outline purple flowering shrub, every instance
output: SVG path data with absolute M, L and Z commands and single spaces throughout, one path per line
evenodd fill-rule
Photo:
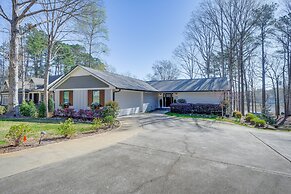
M 100 118 L 101 116 L 102 109 L 96 110 L 85 110 L 81 109 L 78 111 L 75 110 L 71 108 L 66 108 L 64 109 L 59 109 L 55 110 L 54 115 L 54 117 L 72 118 L 75 119 L 87 121 L 86 120 L 92 121 L 95 118 Z
M 221 115 L 222 111 L 220 105 L 218 104 L 201 104 L 183 103 L 174 103 L 170 105 L 171 111 L 171 112 L 175 113 L 184 114 L 210 114 Z

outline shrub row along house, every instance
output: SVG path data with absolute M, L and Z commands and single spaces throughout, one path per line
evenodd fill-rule
M 42 100 L 43 102 L 44 90 L 44 79 L 42 78 L 37 78 L 33 77 L 23 83 L 21 82 L 18 83 L 19 93 L 18 100 L 19 98 L 19 104 L 21 104 L 23 99 L 22 97 L 23 95 L 23 88 L 24 86 L 25 94 L 25 99 L 26 101 L 30 101 L 32 100 L 35 104 L 39 104 Z M 8 80 L 5 80 L 3 85 L 1 89 L 1 105 L 5 105 L 4 106 L 8 105 L 8 99 L 9 85 Z M 57 76 L 50 76 L 49 79 L 49 85 L 51 85 L 59 79 L 62 77 L 59 75 L 55 75 Z
M 70 108 L 77 110 L 85 110 L 91 108 L 92 103 L 100 104 L 102 107 L 106 102 L 113 101 L 119 102 L 120 110 L 119 115 L 127 115 L 151 111 L 160 108 L 168 107 L 179 99 L 184 99 L 190 103 L 218 104 L 225 99 L 229 89 L 229 84 L 227 78 L 184 79 L 178 80 L 154 81 L 147 82 L 129 77 L 107 72 L 104 72 L 82 66 L 77 66 L 69 72 L 51 84 L 50 83 L 49 91 L 53 94 L 55 103 L 55 109 L 61 109 L 65 105 Z

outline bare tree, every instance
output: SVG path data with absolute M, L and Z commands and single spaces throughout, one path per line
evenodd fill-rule
M 278 117 L 280 114 L 280 94 L 279 87 L 281 78 L 283 74 L 282 58 L 279 56 L 273 56 L 271 60 L 270 59 L 268 64 L 267 62 L 266 72 L 267 70 L 267 76 L 271 79 L 273 90 L 275 102 L 275 115 Z
M 76 18 L 81 15 L 83 9 L 88 5 L 88 1 L 78 0 L 68 0 L 64 1 L 52 0 L 43 0 L 42 7 L 47 10 L 52 10 L 52 11 L 44 13 L 44 17 L 42 17 L 43 21 L 40 21 L 41 27 L 46 33 L 47 37 L 47 46 L 46 61 L 44 75 L 44 102 L 47 108 L 48 102 L 48 84 L 51 64 L 60 49 L 59 44 L 56 43 L 61 40 L 71 32 L 71 30 L 65 28 L 68 26 L 68 22 Z M 48 113 L 48 109 L 46 109 L 46 113 Z
M 189 41 L 181 43 L 176 49 L 175 48 L 174 55 L 175 57 L 178 62 L 183 70 L 182 71 L 188 78 L 193 79 L 196 77 L 197 73 L 197 68 L 199 67 L 197 64 L 198 58 L 197 60 L 195 45 Z
M 202 69 L 203 76 L 209 78 L 211 74 L 211 72 L 212 66 L 211 68 L 212 61 L 214 54 L 213 55 L 214 50 L 215 36 L 212 30 L 210 29 L 212 24 L 207 21 L 203 15 L 199 16 L 193 13 L 192 17 L 186 27 L 186 41 L 193 42 L 194 44 L 197 48 L 204 62 L 199 64 L 201 71 Z
M 180 74 L 180 72 L 176 65 L 171 62 L 172 61 L 166 60 L 160 60 L 162 61 L 157 61 L 152 67 L 154 73 L 152 77 L 151 75 L 151 80 L 173 80 L 178 78 Z
M 90 67 L 92 66 L 92 57 L 90 56 L 96 55 L 98 56 L 103 53 L 106 53 L 108 49 L 106 45 L 105 46 L 104 41 L 108 40 L 108 33 L 107 29 L 105 25 L 106 17 L 104 8 L 101 0 L 96 1 L 98 2 L 93 2 L 88 5 L 84 10 L 85 14 L 82 18 L 81 20 L 78 20 L 77 25 L 77 33 L 82 37 L 80 41 L 85 44 L 84 45 L 88 51 L 89 56 L 87 65 Z
M 285 5 L 286 11 L 285 9 L 286 14 L 280 17 L 277 21 L 275 25 L 276 27 L 277 33 L 274 33 L 278 42 L 282 45 L 282 49 L 280 51 L 282 52 L 284 61 L 283 74 L 283 83 L 284 101 L 285 113 L 285 117 L 291 115 L 291 26 L 291 5 L 290 1 L 286 1 L 286 7 Z
M 270 35 L 273 30 L 273 24 L 275 23 L 274 14 L 275 11 L 277 7 L 276 4 L 266 4 L 264 5 L 263 5 L 259 8 L 255 10 L 255 17 L 257 17 L 257 20 L 256 25 L 258 26 L 259 30 L 259 38 L 261 46 L 261 50 L 262 68 L 262 113 L 266 113 L 266 63 L 265 43 L 268 37 L 268 35 Z
M 8 111 L 18 115 L 17 105 L 18 106 L 18 77 L 19 61 L 20 63 L 19 56 L 19 49 L 21 33 L 20 32 L 20 26 L 24 19 L 28 18 L 37 14 L 45 12 L 47 13 L 56 9 L 49 9 L 39 8 L 39 6 L 35 6 L 39 2 L 36 0 L 11 0 L 11 16 L 9 17 L 0 4 L 0 16 L 10 24 L 10 37 L 9 72 L 9 96 Z

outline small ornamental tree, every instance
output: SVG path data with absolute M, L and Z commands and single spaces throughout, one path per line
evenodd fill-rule
M 113 127 L 115 120 L 116 119 L 112 116 L 110 115 L 105 117 L 104 118 L 103 120 L 104 122 L 105 123 L 110 127 Z
M 45 102 L 41 102 L 41 103 L 38 109 L 38 115 L 41 119 L 42 118 L 46 117 L 46 107 L 44 103 Z
M 23 140 L 31 130 L 29 126 L 24 124 L 19 124 L 21 125 L 15 125 L 11 126 L 8 132 L 5 137 L 11 142 L 15 145 L 13 146 L 19 146 L 23 141 Z
M 108 116 L 112 116 L 115 119 L 117 117 L 119 109 L 119 106 L 117 102 L 113 101 L 110 101 L 106 103 L 105 106 L 102 111 L 102 117 L 104 118 Z
M 71 118 L 67 119 L 64 123 L 61 123 L 58 129 L 60 133 L 61 134 L 66 138 L 71 138 L 76 132 L 76 130 L 74 126 L 73 127 L 74 123 L 73 120 Z
M 102 119 L 98 118 L 95 118 L 93 121 L 93 130 L 97 130 L 102 127 Z

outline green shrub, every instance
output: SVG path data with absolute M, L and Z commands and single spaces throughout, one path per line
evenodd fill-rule
M 255 126 L 258 127 L 265 127 L 266 123 L 266 121 L 262 119 L 258 119 L 256 122 Z
M 250 122 L 252 119 L 256 118 L 256 115 L 255 115 L 251 113 L 247 113 L 245 119 L 246 122 Z
M 41 102 L 41 103 L 38 109 L 38 116 L 42 118 L 46 117 L 46 107 L 44 102 Z
M 24 100 L 20 106 L 20 112 L 22 116 L 30 116 L 31 112 L 30 113 L 30 108 L 29 104 L 25 101 Z
M 54 102 L 52 98 L 51 97 L 48 101 L 48 112 L 54 112 Z
M 24 124 L 19 124 L 21 125 L 15 125 L 11 126 L 8 132 L 5 137 L 16 146 L 17 146 L 23 142 L 24 136 L 26 136 L 31 130 L 29 126 Z
M 98 118 L 95 118 L 93 121 L 93 130 L 96 130 L 102 127 L 102 119 Z
M 61 123 L 59 128 L 58 129 L 61 135 L 62 135 L 66 138 L 71 138 L 76 132 L 76 130 L 74 126 L 73 120 L 70 118 L 68 119 L 63 123 Z
M 0 115 L 2 115 L 6 113 L 6 107 L 4 106 L 0 106 Z
M 105 117 L 104 117 L 103 121 L 111 127 L 114 125 L 115 120 L 113 116 L 107 116 Z
M 235 116 L 233 117 L 240 119 L 242 118 L 242 113 L 238 111 L 235 111 L 235 115 L 234 113 Z
M 102 114 L 101 114 L 103 118 L 108 117 L 106 116 L 111 116 L 115 119 L 117 117 L 119 109 L 119 106 L 117 102 L 113 101 L 109 101 L 109 102 L 105 104 L 105 106 L 102 111 Z
M 25 101 L 24 100 L 20 106 L 20 112 L 22 116 L 32 117 L 36 117 L 37 115 L 37 110 L 35 105 L 33 101 L 31 101 L 28 103 Z
M 276 124 L 276 121 L 274 117 L 264 114 L 260 114 L 259 117 L 260 118 L 264 120 L 268 123 L 272 125 Z
M 254 118 L 250 120 L 251 124 L 257 127 L 264 127 L 266 125 L 266 121 L 257 117 Z
M 236 117 L 236 115 L 238 112 L 239 111 L 234 111 L 233 113 L 233 117 Z
M 31 117 L 37 117 L 37 109 L 33 101 L 32 100 L 29 102 L 30 116 Z

